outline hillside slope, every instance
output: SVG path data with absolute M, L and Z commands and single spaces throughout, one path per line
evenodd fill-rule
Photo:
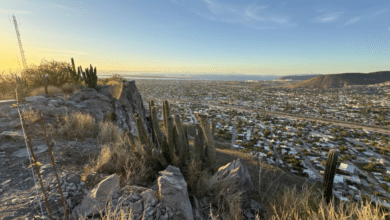
M 319 89 L 340 88 L 345 87 L 351 85 L 368 85 L 382 83 L 390 80 L 390 71 L 379 71 L 381 72 L 365 73 L 350 73 L 336 74 L 320 75 L 311 79 L 292 85 L 291 88 L 302 88 Z
M 313 74 L 309 75 L 298 75 L 284 76 L 277 79 L 279 80 L 308 80 L 313 78 L 319 75 L 317 74 Z

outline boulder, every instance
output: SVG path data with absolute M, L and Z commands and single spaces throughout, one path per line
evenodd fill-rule
M 212 182 L 226 181 L 233 184 L 233 183 L 237 184 L 237 186 L 239 190 L 247 192 L 252 190 L 253 188 L 253 184 L 251 180 L 251 178 L 247 168 L 241 163 L 240 159 L 238 159 L 232 162 L 231 162 L 226 165 L 219 168 L 217 174 L 216 172 L 212 178 L 211 177 Z
M 104 210 L 106 203 L 111 200 L 113 194 L 119 191 L 120 187 L 119 184 L 119 180 L 117 174 L 114 174 L 109 176 L 99 183 L 89 194 L 85 196 L 82 202 L 73 210 L 72 214 L 74 218 L 81 217 L 85 217 L 90 216 L 94 214 L 98 214 L 99 212 Z
M 175 212 L 178 212 L 182 214 L 183 219 L 190 220 L 194 219 L 187 189 L 187 184 L 182 175 L 179 168 L 170 165 L 164 171 L 160 171 L 160 176 L 158 178 L 159 195 L 163 203 L 168 207 Z
M 151 126 L 147 121 L 146 114 L 141 95 L 138 91 L 134 80 L 123 83 L 122 92 L 118 99 L 115 102 L 115 112 L 117 116 L 116 122 L 118 126 L 122 127 L 130 131 L 133 135 L 137 135 L 136 123 L 133 115 L 137 113 L 141 115 L 143 120 L 146 124 L 148 131 L 151 132 Z
M 19 150 L 12 153 L 13 156 L 18 157 L 29 157 L 27 156 L 31 155 L 30 149 L 27 150 L 27 148 L 23 148 Z M 33 145 L 33 148 L 34 154 L 38 154 L 47 151 L 48 149 L 47 145 L 43 144 L 44 145 L 39 145 L 34 147 Z
M 22 131 L 3 131 L 0 135 L 0 136 L 4 138 L 9 139 L 20 141 L 24 141 L 24 135 Z
M 45 96 L 39 95 L 35 96 L 27 97 L 26 96 L 25 101 L 32 102 L 42 102 L 45 98 Z

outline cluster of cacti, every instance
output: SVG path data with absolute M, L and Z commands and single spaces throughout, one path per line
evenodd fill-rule
M 84 81 L 88 88 L 95 88 L 96 90 L 98 78 L 96 72 L 96 66 L 94 69 L 91 64 L 90 67 L 90 69 L 86 68 L 84 73 L 82 70 L 82 66 L 78 67 L 78 72 L 82 74 L 83 78 Z
M 208 122 L 206 117 L 198 115 L 200 120 L 200 124 L 196 124 L 196 136 L 194 142 L 194 148 L 190 149 L 190 147 L 187 132 L 187 126 L 182 124 L 179 114 L 171 117 L 169 104 L 167 100 L 163 100 L 163 122 L 165 130 L 163 133 L 158 123 L 157 112 L 157 108 L 154 104 L 153 100 L 150 100 L 150 116 L 152 131 L 151 138 L 147 131 L 141 115 L 137 114 L 134 115 L 136 122 L 138 132 L 139 140 L 142 145 L 143 152 L 159 161 L 161 165 L 165 167 L 171 164 L 178 166 L 181 168 L 187 167 L 192 159 L 203 169 L 207 168 L 214 172 L 215 152 L 213 137 L 210 130 L 213 130 Z
M 332 195 L 332 191 L 334 179 L 338 157 L 338 151 L 333 149 L 329 151 L 326 163 L 326 165 L 323 183 L 323 194 L 326 201 L 328 203 L 330 202 Z
M 70 69 L 69 67 L 70 77 L 73 83 L 79 83 L 81 80 L 81 72 L 79 68 L 76 74 L 76 70 L 74 60 L 75 59 L 71 58 L 71 62 L 72 66 Z

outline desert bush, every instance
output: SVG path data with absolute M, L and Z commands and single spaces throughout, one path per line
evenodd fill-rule
M 63 137 L 70 139 L 83 139 L 89 137 L 93 137 L 96 135 L 98 127 L 96 123 L 94 118 L 90 115 L 86 113 L 78 112 L 74 112 L 76 113 L 67 114 L 62 117 L 58 119 L 59 125 L 57 130 L 56 131 L 57 135 L 61 135 Z
M 36 87 L 44 86 L 43 77 L 46 77 L 48 84 L 53 86 L 60 87 L 66 83 L 78 83 L 78 79 L 76 81 L 72 75 L 71 67 L 69 63 L 63 62 L 42 60 L 39 66 L 33 65 L 23 70 L 21 75 L 27 78 L 29 86 Z
M 5 73 L 5 71 L 3 71 L 0 75 L 0 98 L 1 100 L 8 99 L 15 99 L 15 91 L 17 83 L 16 84 L 15 76 L 18 75 L 14 72 Z

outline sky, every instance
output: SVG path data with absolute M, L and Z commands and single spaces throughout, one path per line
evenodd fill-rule
M 389 56 L 390 14 L 390 0 L 365 1 L 361 0 L 292 1 L 220 0 L 145 0 L 141 1 L 129 0 L 59 1 L 37 0 L 0 0 L 0 71 L 19 70 L 23 67 L 12 15 L 16 17 L 27 64 L 39 65 L 42 60 L 53 60 L 67 62 L 73 57 L 76 65 L 86 67 L 90 64 L 97 67 L 98 73 L 120 72 L 139 73 L 190 73 L 268 75 L 326 74 L 352 72 L 370 72 L 390 70 Z

